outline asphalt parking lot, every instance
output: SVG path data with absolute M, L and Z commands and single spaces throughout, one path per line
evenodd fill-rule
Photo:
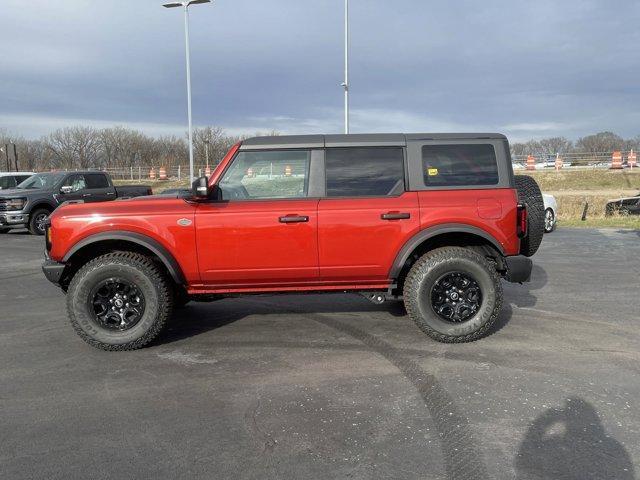
M 90 348 L 76 336 L 66 320 L 63 294 L 45 280 L 40 271 L 42 239 L 17 232 L 0 236 L 0 478 L 186 478 L 299 479 L 303 478 L 486 479 L 632 479 L 640 470 L 640 300 L 640 231 L 560 229 L 546 238 L 536 258 L 533 283 L 523 286 L 505 284 L 505 309 L 492 335 L 474 344 L 440 345 L 419 332 L 397 302 L 377 306 L 353 295 L 262 296 L 230 299 L 211 304 L 192 304 L 177 313 L 171 330 L 156 345 L 137 352 L 109 353 Z

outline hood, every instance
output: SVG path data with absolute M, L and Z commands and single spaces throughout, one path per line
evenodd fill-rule
M 184 205 L 185 201 L 174 197 L 149 196 L 128 199 L 102 202 L 78 203 L 73 203 L 63 204 L 54 211 L 53 215 L 67 217 L 109 217 L 132 216 L 147 216 L 172 211 L 176 205 Z
M 0 190 L 0 198 L 8 198 L 23 197 L 27 197 L 34 194 L 39 194 L 45 191 L 41 189 L 34 189 L 30 190 L 22 189 L 8 189 L 6 190 Z

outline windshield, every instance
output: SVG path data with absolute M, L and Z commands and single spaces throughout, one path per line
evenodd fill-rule
M 61 172 L 56 173 L 43 173 L 37 174 L 33 176 L 19 184 L 16 188 L 28 190 L 33 189 L 47 189 L 52 188 L 61 180 L 65 173 Z

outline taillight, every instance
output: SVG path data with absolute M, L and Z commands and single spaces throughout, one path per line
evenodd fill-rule
M 523 238 L 527 235 L 528 219 L 528 214 L 527 209 L 525 205 L 519 204 L 517 207 L 517 233 L 519 238 Z

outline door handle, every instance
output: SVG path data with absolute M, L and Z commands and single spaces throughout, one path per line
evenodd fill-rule
M 86 193 L 81 196 L 85 197 L 89 197 L 93 195 L 89 193 L 88 193 Z
M 283 216 L 279 217 L 279 222 L 282 223 L 302 223 L 310 221 L 308 216 L 290 215 L 285 215 L 287 216 Z
M 404 213 L 388 212 L 390 213 L 383 214 L 381 215 L 381 219 L 386 220 L 395 220 L 410 219 L 411 217 L 410 213 Z

